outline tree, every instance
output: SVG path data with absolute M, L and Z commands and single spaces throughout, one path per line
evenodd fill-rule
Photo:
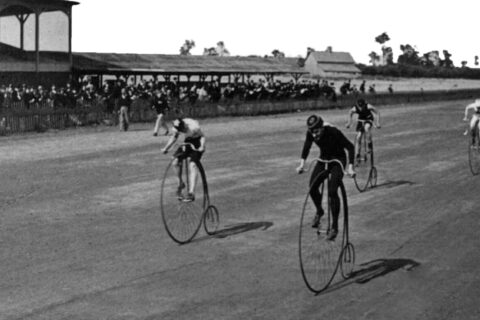
M 461 61 L 461 66 L 462 68 L 466 68 L 468 62 L 466 61 Z
M 375 41 L 383 46 L 381 48 L 382 52 L 382 56 L 381 60 L 379 64 L 384 65 L 390 65 L 394 63 L 393 60 L 393 51 L 391 47 L 388 47 L 384 45 L 386 42 L 390 40 L 390 38 L 386 32 L 385 32 L 375 37 Z
M 306 59 L 300 56 L 298 57 L 297 58 L 297 65 L 301 68 L 305 67 L 305 63 Z
M 418 55 L 418 51 L 416 51 L 414 47 L 413 47 L 409 44 L 405 44 L 407 45 L 400 45 L 400 48 L 403 53 L 399 56 L 397 61 L 399 64 L 414 65 L 418 65 L 420 64 L 420 60 Z
M 425 53 L 420 59 L 420 63 L 425 66 L 428 67 L 436 67 L 440 66 L 440 60 L 439 51 L 436 50 Z
M 444 60 L 441 60 L 441 66 L 448 68 L 450 68 L 454 67 L 453 61 L 449 58 L 453 55 L 446 50 L 443 50 Z
M 309 47 L 307 47 L 307 52 L 306 57 L 305 59 L 309 58 L 308 57 L 311 53 L 317 51 L 313 48 Z
M 393 60 L 393 52 L 391 47 L 389 47 L 383 46 L 382 48 L 383 64 L 390 65 L 391 65 L 394 63 Z
M 223 41 L 218 41 L 216 49 L 217 55 L 222 56 L 230 56 L 230 54 L 228 50 L 226 48 Z
M 206 56 L 218 56 L 218 54 L 215 48 L 213 47 L 209 47 L 211 48 L 204 48 L 204 50 L 203 55 Z
M 180 48 L 180 55 L 191 55 L 190 50 L 195 47 L 195 42 L 192 40 L 185 40 L 185 42 Z
M 390 40 L 390 39 L 386 32 L 385 32 L 381 34 L 375 38 L 375 41 L 382 45 L 386 42 Z
M 273 57 L 276 58 L 285 58 L 285 54 L 277 49 L 274 49 L 272 52 Z
M 476 56 L 474 58 L 474 63 L 477 67 L 479 64 L 479 58 L 480 57 Z
M 369 55 L 370 59 L 370 63 L 374 66 L 376 66 L 380 64 L 380 57 L 376 52 L 372 51 Z

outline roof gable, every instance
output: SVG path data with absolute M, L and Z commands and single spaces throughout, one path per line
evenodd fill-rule
M 318 62 L 316 63 L 341 63 L 354 64 L 355 62 L 353 58 L 350 53 L 346 52 L 339 52 L 319 51 L 315 51 L 309 54 Z

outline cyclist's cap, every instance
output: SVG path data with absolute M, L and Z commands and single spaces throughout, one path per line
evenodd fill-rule
M 307 125 L 308 129 L 312 129 L 319 128 L 323 126 L 323 119 L 320 117 L 316 115 L 311 115 L 307 120 Z
M 366 105 L 366 101 L 363 99 L 359 99 L 358 98 L 357 103 L 359 106 L 364 106 Z

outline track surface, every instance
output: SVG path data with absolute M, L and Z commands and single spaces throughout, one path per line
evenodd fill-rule
M 69 131 L 0 139 L 0 319 L 371 319 L 479 319 L 480 211 L 479 193 L 480 176 L 473 177 L 468 168 L 462 111 L 468 100 L 447 103 L 381 107 L 384 127 L 374 132 L 379 175 L 378 188 L 359 194 L 351 180 L 345 177 L 351 212 L 351 237 L 357 252 L 356 276 L 349 281 L 337 281 L 328 292 L 315 297 L 305 288 L 299 269 L 297 242 L 300 211 L 307 187 L 308 176 L 295 173 L 304 137 L 307 113 L 251 118 L 232 118 L 201 121 L 209 141 L 204 163 L 208 175 L 212 200 L 221 211 L 220 237 L 208 237 L 201 233 L 188 245 L 179 246 L 168 237 L 163 227 L 159 210 L 159 180 L 170 157 L 159 154 L 167 137 L 153 138 L 149 125 L 133 125 L 133 131 L 122 133 L 112 129 Z M 326 120 L 337 125 L 353 140 L 354 131 L 344 129 L 347 110 L 321 112 Z M 319 153 L 313 148 L 310 160 Z

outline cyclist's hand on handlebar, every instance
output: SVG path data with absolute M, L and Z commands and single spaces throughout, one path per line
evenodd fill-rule
M 302 174 L 305 170 L 303 166 L 300 166 L 296 168 L 296 170 L 298 174 Z
M 168 152 L 168 150 L 164 148 L 161 150 L 163 154 L 167 154 Z
M 467 119 L 469 118 L 465 117 L 464 116 L 463 121 L 467 122 L 469 120 Z

